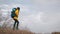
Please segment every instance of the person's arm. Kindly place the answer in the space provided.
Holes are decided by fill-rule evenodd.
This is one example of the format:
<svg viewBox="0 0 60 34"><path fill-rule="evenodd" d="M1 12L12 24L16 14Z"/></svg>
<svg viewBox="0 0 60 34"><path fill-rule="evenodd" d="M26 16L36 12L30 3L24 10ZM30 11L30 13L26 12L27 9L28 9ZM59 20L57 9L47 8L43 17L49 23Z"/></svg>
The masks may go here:
<svg viewBox="0 0 60 34"><path fill-rule="evenodd" d="M15 13L17 17L19 14L19 10L15 10L17 11Z"/></svg>

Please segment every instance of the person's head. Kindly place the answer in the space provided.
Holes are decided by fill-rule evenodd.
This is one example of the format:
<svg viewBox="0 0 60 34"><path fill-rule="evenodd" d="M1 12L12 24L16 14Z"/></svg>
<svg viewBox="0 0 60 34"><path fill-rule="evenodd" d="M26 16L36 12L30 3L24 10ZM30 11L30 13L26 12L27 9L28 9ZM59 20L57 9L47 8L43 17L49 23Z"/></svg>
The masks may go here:
<svg viewBox="0 0 60 34"><path fill-rule="evenodd" d="M17 7L18 10L20 10L20 7Z"/></svg>

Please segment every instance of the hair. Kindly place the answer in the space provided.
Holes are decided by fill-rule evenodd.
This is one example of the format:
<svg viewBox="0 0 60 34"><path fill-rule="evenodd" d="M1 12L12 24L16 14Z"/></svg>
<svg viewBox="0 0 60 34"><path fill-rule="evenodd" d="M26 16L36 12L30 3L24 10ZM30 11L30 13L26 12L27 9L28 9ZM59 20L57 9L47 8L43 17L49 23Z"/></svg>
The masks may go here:
<svg viewBox="0 0 60 34"><path fill-rule="evenodd" d="M18 10L20 10L20 7L17 7Z"/></svg>

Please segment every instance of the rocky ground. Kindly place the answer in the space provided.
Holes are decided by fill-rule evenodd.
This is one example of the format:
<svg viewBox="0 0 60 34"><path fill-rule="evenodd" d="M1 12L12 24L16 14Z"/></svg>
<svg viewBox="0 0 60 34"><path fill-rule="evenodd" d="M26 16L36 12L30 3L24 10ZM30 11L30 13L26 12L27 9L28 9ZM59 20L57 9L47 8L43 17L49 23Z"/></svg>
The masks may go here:
<svg viewBox="0 0 60 34"><path fill-rule="evenodd" d="M25 30L16 30L8 29L4 29L0 28L0 34L35 34L33 32Z"/></svg>

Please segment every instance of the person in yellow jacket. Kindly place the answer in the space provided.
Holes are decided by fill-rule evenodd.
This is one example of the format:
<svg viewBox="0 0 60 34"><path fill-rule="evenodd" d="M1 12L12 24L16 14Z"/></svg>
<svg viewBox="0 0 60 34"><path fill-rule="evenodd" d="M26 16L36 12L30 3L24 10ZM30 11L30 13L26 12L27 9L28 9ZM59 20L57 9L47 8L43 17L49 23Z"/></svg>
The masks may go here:
<svg viewBox="0 0 60 34"><path fill-rule="evenodd" d="M13 27L13 31L15 29L15 25L17 30L19 25L18 17L20 9L18 6L15 10L14 14L15 14L13 17L14 22L15 20ZM17 26L16 27L16 25L17 25Z"/></svg>

